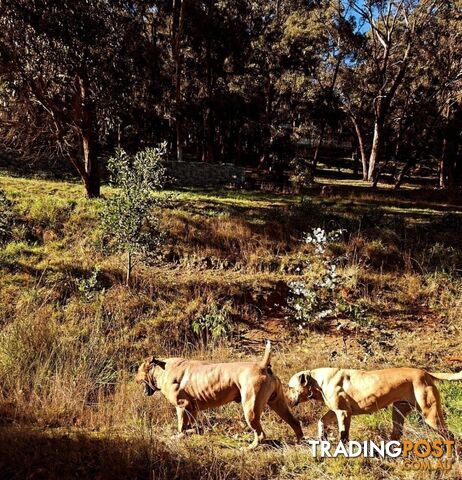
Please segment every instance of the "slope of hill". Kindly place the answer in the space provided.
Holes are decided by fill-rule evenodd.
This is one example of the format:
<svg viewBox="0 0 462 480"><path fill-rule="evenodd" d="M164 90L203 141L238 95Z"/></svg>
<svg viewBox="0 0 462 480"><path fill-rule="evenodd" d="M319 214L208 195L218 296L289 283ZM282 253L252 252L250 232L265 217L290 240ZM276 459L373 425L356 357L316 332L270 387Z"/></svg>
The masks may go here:
<svg viewBox="0 0 462 480"><path fill-rule="evenodd" d="M158 258L150 265L136 264L132 286L124 285L123 256L108 251L101 233L98 214L104 200L85 200L79 184L2 176L0 186L13 202L14 224L11 235L0 248L0 468L4 478L219 478L412 478L399 461L351 460L314 461L303 447L295 447L290 432L269 413L262 419L269 437L286 441L288 445L249 452L240 451L250 437L237 404L206 413L201 420L207 433L178 442L170 439L175 424L174 411L161 397L144 398L132 375L142 357L152 353L228 360L260 356L265 338L272 338L275 348L273 368L285 382L297 370L319 366L349 366L363 368L409 365L448 371L447 354L461 355L462 278L461 209L425 197L401 198L359 190L325 196L277 196L241 191L172 191L160 215L168 237ZM387 438L391 424L390 412L354 419L352 438ZM462 433L462 384L440 384L449 425L459 438ZM308 437L314 437L322 407L308 403L296 409ZM412 438L433 436L414 418L405 433ZM328 236L321 248L306 236L318 228Z"/></svg>

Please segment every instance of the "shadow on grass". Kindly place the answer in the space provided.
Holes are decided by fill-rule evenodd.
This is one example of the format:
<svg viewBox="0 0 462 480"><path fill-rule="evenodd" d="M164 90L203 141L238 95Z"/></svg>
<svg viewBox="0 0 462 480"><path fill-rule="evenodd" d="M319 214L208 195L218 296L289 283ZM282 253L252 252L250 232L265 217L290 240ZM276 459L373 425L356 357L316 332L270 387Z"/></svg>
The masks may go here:
<svg viewBox="0 0 462 480"><path fill-rule="evenodd" d="M0 428L0 478L5 479L53 480L82 479L115 480L155 479L228 478L239 478L238 474L231 465L212 457L203 459L200 464L188 453L171 450L154 438L127 439L119 437L102 437L87 434L55 432L47 435L44 431L13 428Z"/></svg>

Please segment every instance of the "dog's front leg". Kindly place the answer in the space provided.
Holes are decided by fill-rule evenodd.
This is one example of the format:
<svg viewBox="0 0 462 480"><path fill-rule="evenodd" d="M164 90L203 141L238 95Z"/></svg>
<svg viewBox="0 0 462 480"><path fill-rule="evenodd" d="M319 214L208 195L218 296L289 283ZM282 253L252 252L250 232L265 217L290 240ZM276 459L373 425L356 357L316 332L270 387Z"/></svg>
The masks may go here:
<svg viewBox="0 0 462 480"><path fill-rule="evenodd" d="M335 410L335 414L337 417L338 427L339 429L340 441L346 443L349 439L349 433L351 421L351 415L348 411L342 410Z"/></svg>
<svg viewBox="0 0 462 480"><path fill-rule="evenodd" d="M336 415L334 411L330 410L326 413L326 414L322 416L318 423L318 436L320 440L327 440L327 429L328 425L333 423L336 419Z"/></svg>
<svg viewBox="0 0 462 480"><path fill-rule="evenodd" d="M273 411L282 419L290 425L294 431L297 438L297 442L300 443L303 438L303 433L300 422L293 416L288 407L284 396L280 394L276 396L274 400L268 402L268 404Z"/></svg>
<svg viewBox="0 0 462 480"><path fill-rule="evenodd" d="M178 407L177 405L176 409L178 422L178 437L180 437L184 436L184 431L188 421L187 413L185 408L183 407Z"/></svg>

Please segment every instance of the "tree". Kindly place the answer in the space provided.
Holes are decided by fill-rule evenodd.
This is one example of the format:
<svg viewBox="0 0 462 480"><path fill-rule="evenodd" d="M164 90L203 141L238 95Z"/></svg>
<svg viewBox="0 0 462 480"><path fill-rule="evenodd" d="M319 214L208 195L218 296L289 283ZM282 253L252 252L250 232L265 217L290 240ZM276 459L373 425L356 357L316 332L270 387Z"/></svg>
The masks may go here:
<svg viewBox="0 0 462 480"><path fill-rule="evenodd" d="M411 59L421 31L425 29L431 21L434 10L443 2L436 0L389 0L385 1L367 0L363 1L349 0L348 4L358 17L360 28L365 30L364 37L365 41L361 48L359 62L351 68L362 68L364 74L368 75L368 84L372 96L373 126L372 143L368 160L368 169L367 180L376 186L379 176L379 162L384 141L384 131L387 118L394 98L405 77Z"/></svg>
<svg viewBox="0 0 462 480"><path fill-rule="evenodd" d="M106 174L101 160L112 155L117 146L131 152L167 140L170 157L183 161L234 162L267 170L278 181L294 159L299 160L301 178L309 179L323 153L338 154L338 134L355 137L365 180L376 186L380 172L394 177L397 186L421 166L435 175L438 162L441 188L453 189L460 181L461 63L460 0L166 0L83 0L55 2L48 0L1 0L0 5L0 154L18 156L31 164L40 158L69 165L79 173L90 197L99 195L100 176Z"/></svg>
<svg viewBox="0 0 462 480"><path fill-rule="evenodd" d="M183 55L182 46L184 34L184 27L188 4L188 0L174 0L172 25L173 51L173 56L175 67L174 82L175 92L174 96L176 133L176 158L179 162L183 160L184 137L184 130L182 90L183 60Z"/></svg>
<svg viewBox="0 0 462 480"><path fill-rule="evenodd" d="M155 254L162 243L163 235L160 230L158 218L153 209L159 205L159 199L153 196L153 192L162 188L165 180L165 169L160 161L165 154L165 145L155 148L149 148L139 152L132 157L120 148L108 163L108 169L111 175L111 183L118 191L106 201L102 213L102 220L103 230L110 240L110 244L117 250L126 253L126 284L129 285L134 264L133 260L135 255L142 259L146 259Z"/></svg>
<svg viewBox="0 0 462 480"><path fill-rule="evenodd" d="M431 53L431 61L438 66L438 90L436 95L438 102L441 121L441 151L439 157L439 186L453 191L458 183L462 184L462 139L461 135L462 127L462 51L461 47L462 37L462 0L455 0L446 2L439 10L436 22L439 34L430 45Z"/></svg>
<svg viewBox="0 0 462 480"><path fill-rule="evenodd" d="M130 103L140 95L134 94L134 88L144 76L139 50L144 45L142 38L144 11L136 2L91 0L61 1L40 0L35 2L24 0L3 0L0 4L0 75L5 88L1 91L4 102L8 105L11 136L19 153L30 154L51 150L58 159L67 157L82 179L88 197L99 197L101 169L100 160L101 147L120 126L120 120L130 108Z"/></svg>

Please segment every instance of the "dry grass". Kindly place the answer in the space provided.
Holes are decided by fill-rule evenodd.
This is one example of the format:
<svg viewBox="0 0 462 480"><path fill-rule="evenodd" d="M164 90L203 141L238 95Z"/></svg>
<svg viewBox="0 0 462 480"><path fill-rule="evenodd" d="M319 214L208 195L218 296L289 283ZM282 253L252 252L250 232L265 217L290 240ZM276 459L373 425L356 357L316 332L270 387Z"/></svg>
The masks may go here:
<svg viewBox="0 0 462 480"><path fill-rule="evenodd" d="M455 207L433 203L419 207L407 201L365 194L320 198L279 197L241 192L171 192L170 205L160 213L170 236L156 265L136 267L132 288L123 286L122 257L103 250L98 218L101 201L86 201L78 184L0 177L0 185L15 202L16 220L11 241L0 247L0 477L5 478L214 478L418 478L398 461L347 460L318 461L309 457L306 448L294 446L291 432L269 413L263 420L268 436L288 443L282 448L262 448L252 453L239 450L251 439L237 404L206 413L202 419L207 434L194 436L181 443L170 440L175 422L173 409L165 400L144 398L132 379L138 361L149 353L229 360L259 356L264 338L271 338L275 346L274 368L285 382L294 371L317 366L353 366L367 368L406 365L449 369L443 358L449 353L461 355L462 282L460 276L462 251L457 242L461 212ZM285 308L288 282L301 278L308 281L318 275L319 261L312 248L299 242L303 232L318 226L347 229L344 239L332 247L342 280L338 300L351 308L342 317L325 321L322 330L296 330ZM228 335L207 344L191 330L192 323L215 308L229 303ZM390 425L390 411L353 420L352 438L386 438ZM440 384L449 424L457 435L461 436L462 389L456 384ZM315 424L322 407L307 403L297 410L308 437L315 437ZM417 439L431 434L416 421L408 425L407 434ZM88 283L98 266L97 284ZM336 328L337 320L344 324L343 335ZM455 469L448 478L458 478Z"/></svg>

